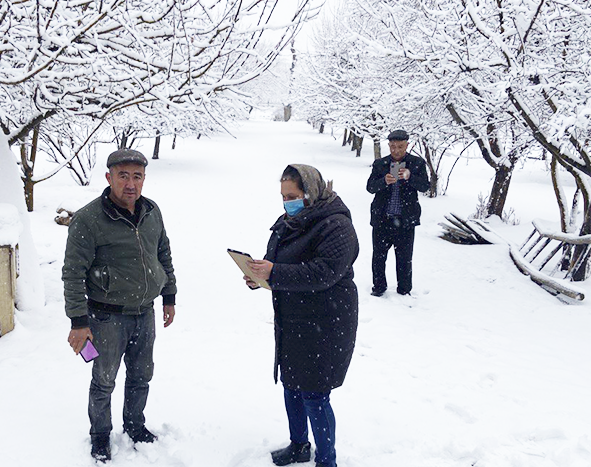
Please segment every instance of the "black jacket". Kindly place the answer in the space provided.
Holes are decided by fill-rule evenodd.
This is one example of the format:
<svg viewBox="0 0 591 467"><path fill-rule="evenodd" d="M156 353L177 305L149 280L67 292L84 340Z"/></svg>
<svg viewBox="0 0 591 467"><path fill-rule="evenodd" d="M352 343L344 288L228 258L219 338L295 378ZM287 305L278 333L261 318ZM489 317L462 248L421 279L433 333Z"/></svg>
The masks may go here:
<svg viewBox="0 0 591 467"><path fill-rule="evenodd" d="M359 253L358 240L352 224L350 212L338 196L331 203L321 202L303 210L300 214L292 218L280 217L273 227L265 258L274 264L269 282L272 292L275 315L276 355L275 368L275 381L277 381L277 368L281 367L281 380L288 389L316 392L326 392L342 385L353 353L358 321L358 300L357 289L353 281L353 264Z"/></svg>
<svg viewBox="0 0 591 467"><path fill-rule="evenodd" d="M407 228L415 226L420 224L421 207L418 201L417 191L423 192L427 191L429 187L429 182L426 169L426 165L423 159L407 153L403 160L406 164L406 168L410 170L411 174L409 180L399 180L395 183L401 183L402 217L403 227ZM392 185L387 185L385 181L385 176L390 170L390 164L393 158L389 155L373 162L372 171L367 183L367 191L375 195L374 199L371 205L371 217L370 222L371 226L375 227L385 220L388 201L391 195Z"/></svg>

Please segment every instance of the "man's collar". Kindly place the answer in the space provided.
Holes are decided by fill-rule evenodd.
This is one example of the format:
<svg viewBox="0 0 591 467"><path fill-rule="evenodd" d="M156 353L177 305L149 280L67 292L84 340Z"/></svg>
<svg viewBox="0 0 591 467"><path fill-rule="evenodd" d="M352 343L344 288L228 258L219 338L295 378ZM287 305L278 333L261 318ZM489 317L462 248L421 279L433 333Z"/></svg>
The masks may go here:
<svg viewBox="0 0 591 467"><path fill-rule="evenodd" d="M390 160L394 162L401 162L405 160L408 154L409 153L405 153L403 157L399 160L394 159L394 158L391 153L390 155L388 156L390 156Z"/></svg>
<svg viewBox="0 0 591 467"><path fill-rule="evenodd" d="M136 201L135 206L135 210L133 215L129 210L118 205L110 198L111 189L110 187L106 187L102 195L103 205L106 210L111 213L111 217L116 217L115 214L119 214L121 216L129 218L131 216L138 215L140 211L145 204L147 208L148 206L145 200L147 200L142 196Z"/></svg>

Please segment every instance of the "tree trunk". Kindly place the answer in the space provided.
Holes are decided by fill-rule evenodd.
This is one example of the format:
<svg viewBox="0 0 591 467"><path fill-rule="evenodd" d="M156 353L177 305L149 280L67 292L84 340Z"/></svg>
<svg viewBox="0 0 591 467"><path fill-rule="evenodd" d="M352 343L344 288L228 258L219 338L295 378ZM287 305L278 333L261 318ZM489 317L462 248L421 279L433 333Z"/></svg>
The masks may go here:
<svg viewBox="0 0 591 467"><path fill-rule="evenodd" d="M455 122L468 131L477 143L484 159L495 171L495 178L487 206L486 216L497 215L502 219L503 211L513 170L518 158L515 150L509 153L507 158L511 164L509 168L504 164L497 162L504 159L501 147L497 138L497 130L494 124L489 124L486 130L486 135L480 134L463 119L456 109L454 105L450 103L446 107L450 113ZM488 141L488 147L484 142Z"/></svg>
<svg viewBox="0 0 591 467"><path fill-rule="evenodd" d="M351 131L352 138L350 138L351 140L351 151L355 151L357 148L358 143L358 139L357 135L352 132Z"/></svg>
<svg viewBox="0 0 591 467"><path fill-rule="evenodd" d="M156 159L155 160L159 159L159 151L161 138L160 133L161 132L157 131L157 135L155 139L155 143L154 148L152 159Z"/></svg>
<svg viewBox="0 0 591 467"><path fill-rule="evenodd" d="M429 175L430 185L428 195L431 198L437 197L438 175L434 165L431 151L426 141L422 140L421 142L424 150L427 166L429 170Z"/></svg>
<svg viewBox="0 0 591 467"><path fill-rule="evenodd" d="M28 212L33 212L34 208L34 187L35 183L30 179L25 179L24 182L24 187L25 199Z"/></svg>
<svg viewBox="0 0 591 467"><path fill-rule="evenodd" d="M325 126L323 121L320 125L319 132L321 134L325 133L324 132L324 128Z"/></svg>
<svg viewBox="0 0 591 467"><path fill-rule="evenodd" d="M354 135L352 147L353 148L351 149L356 151L356 157L360 157L361 155L362 146L363 142L363 137L357 136L359 135Z"/></svg>
<svg viewBox="0 0 591 467"><path fill-rule="evenodd" d="M38 126L33 129L33 136L29 155L27 152L26 140L22 140L21 145L21 166L23 174L22 178L24 185L25 198L27 209L31 213L34 209L34 188L35 182L33 179L36 156L38 146L39 126Z"/></svg>
<svg viewBox="0 0 591 467"><path fill-rule="evenodd" d="M176 142L177 134L175 133L173 137L172 148L173 151L176 147Z"/></svg>
<svg viewBox="0 0 591 467"><path fill-rule="evenodd" d="M589 259L590 245L575 245L571 261L575 266L572 275L572 281L584 281L587 277L587 267ZM580 236L591 234L591 209L587 209L587 210L583 224L579 233Z"/></svg>
<svg viewBox="0 0 591 467"><path fill-rule="evenodd" d="M353 140L354 140L354 136L355 136L353 131L351 130L349 130L349 135L347 140L347 144L352 144Z"/></svg>
<svg viewBox="0 0 591 467"><path fill-rule="evenodd" d="M295 39L292 39L290 45L290 50L292 54L292 61L290 69L290 77L288 97L289 101L292 101L292 93L294 78L295 71L297 58L295 46ZM284 121L287 122L291 119L292 115L292 104L284 105Z"/></svg>
<svg viewBox="0 0 591 467"><path fill-rule="evenodd" d="M556 156L552 156L550 167L551 171L551 175L552 183L558 205L559 210L561 227L561 231L566 233L568 224L568 209L565 203L562 190L558 178L558 172L557 167L558 165Z"/></svg>
<svg viewBox="0 0 591 467"><path fill-rule="evenodd" d="M348 137L348 133L346 127L344 130L344 134L342 144L343 147L347 145Z"/></svg>
<svg viewBox="0 0 591 467"><path fill-rule="evenodd" d="M380 141L379 137L375 137L373 141L374 151L374 159L376 160L381 158L381 148Z"/></svg>
<svg viewBox="0 0 591 467"><path fill-rule="evenodd" d="M121 134L121 139L120 137L119 145L118 149L126 149L127 147L128 138L128 134L126 130L124 129Z"/></svg>
<svg viewBox="0 0 591 467"><path fill-rule="evenodd" d="M502 220L504 207L506 200L512 175L513 167L508 167L504 165L499 165L496 169L495 177L487 206L487 212L488 216L493 215L498 215Z"/></svg>
<svg viewBox="0 0 591 467"><path fill-rule="evenodd" d="M571 263L573 265L573 269L571 277L573 281L584 281L587 277L589 258L590 245L575 245L572 252ZM577 182L577 186L581 189L585 210L584 219L581 227L579 231L580 236L591 234L591 196L585 183L581 177L580 172L568 170L570 173L574 175Z"/></svg>

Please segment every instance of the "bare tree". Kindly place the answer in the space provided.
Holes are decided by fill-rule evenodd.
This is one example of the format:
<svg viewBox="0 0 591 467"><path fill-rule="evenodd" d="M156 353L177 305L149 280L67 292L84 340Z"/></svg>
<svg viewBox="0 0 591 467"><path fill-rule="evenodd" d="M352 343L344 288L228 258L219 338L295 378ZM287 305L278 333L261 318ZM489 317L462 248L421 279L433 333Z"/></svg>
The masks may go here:
<svg viewBox="0 0 591 467"><path fill-rule="evenodd" d="M223 127L224 116L233 114L243 102L232 90L265 72L304 22L317 12L314 0L297 0L278 35L274 26L272 45L264 54L258 53L257 46L267 32L276 14L277 0L254 0L246 4L239 0L218 1L207 5L197 0L110 0L99 2L78 2L22 0L0 3L0 62L0 126L11 144L20 144L27 148L28 134L35 129L43 130L41 123L63 112L71 118L86 117L114 122L132 108L141 108L154 115L200 112L206 124L203 128ZM218 99L224 99L224 105L215 105Z"/></svg>

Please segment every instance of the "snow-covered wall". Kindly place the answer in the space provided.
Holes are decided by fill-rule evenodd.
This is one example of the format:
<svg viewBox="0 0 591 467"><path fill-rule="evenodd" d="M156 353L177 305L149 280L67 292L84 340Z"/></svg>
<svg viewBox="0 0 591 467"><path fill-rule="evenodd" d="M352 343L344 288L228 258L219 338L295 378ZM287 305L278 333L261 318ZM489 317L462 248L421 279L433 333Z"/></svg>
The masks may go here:
<svg viewBox="0 0 591 467"><path fill-rule="evenodd" d="M10 232L6 233L7 244L15 244L16 230L18 234L20 275L17 280L15 301L18 310L27 310L44 307L44 287L37 253L33 241L28 214L25 203L23 187L15 157L8 145L7 138L0 131L0 207L0 230L5 225ZM15 211L19 214L20 226L15 225L14 216ZM12 220L5 223L1 220L5 215ZM0 232L0 243L4 234ZM5 206L10 204L14 209Z"/></svg>
<svg viewBox="0 0 591 467"><path fill-rule="evenodd" d="M18 242L21 233L23 229L22 223L20 221L20 216L18 211L14 205L5 203L0 203L0 246L4 246L8 245L14 248Z"/></svg>

